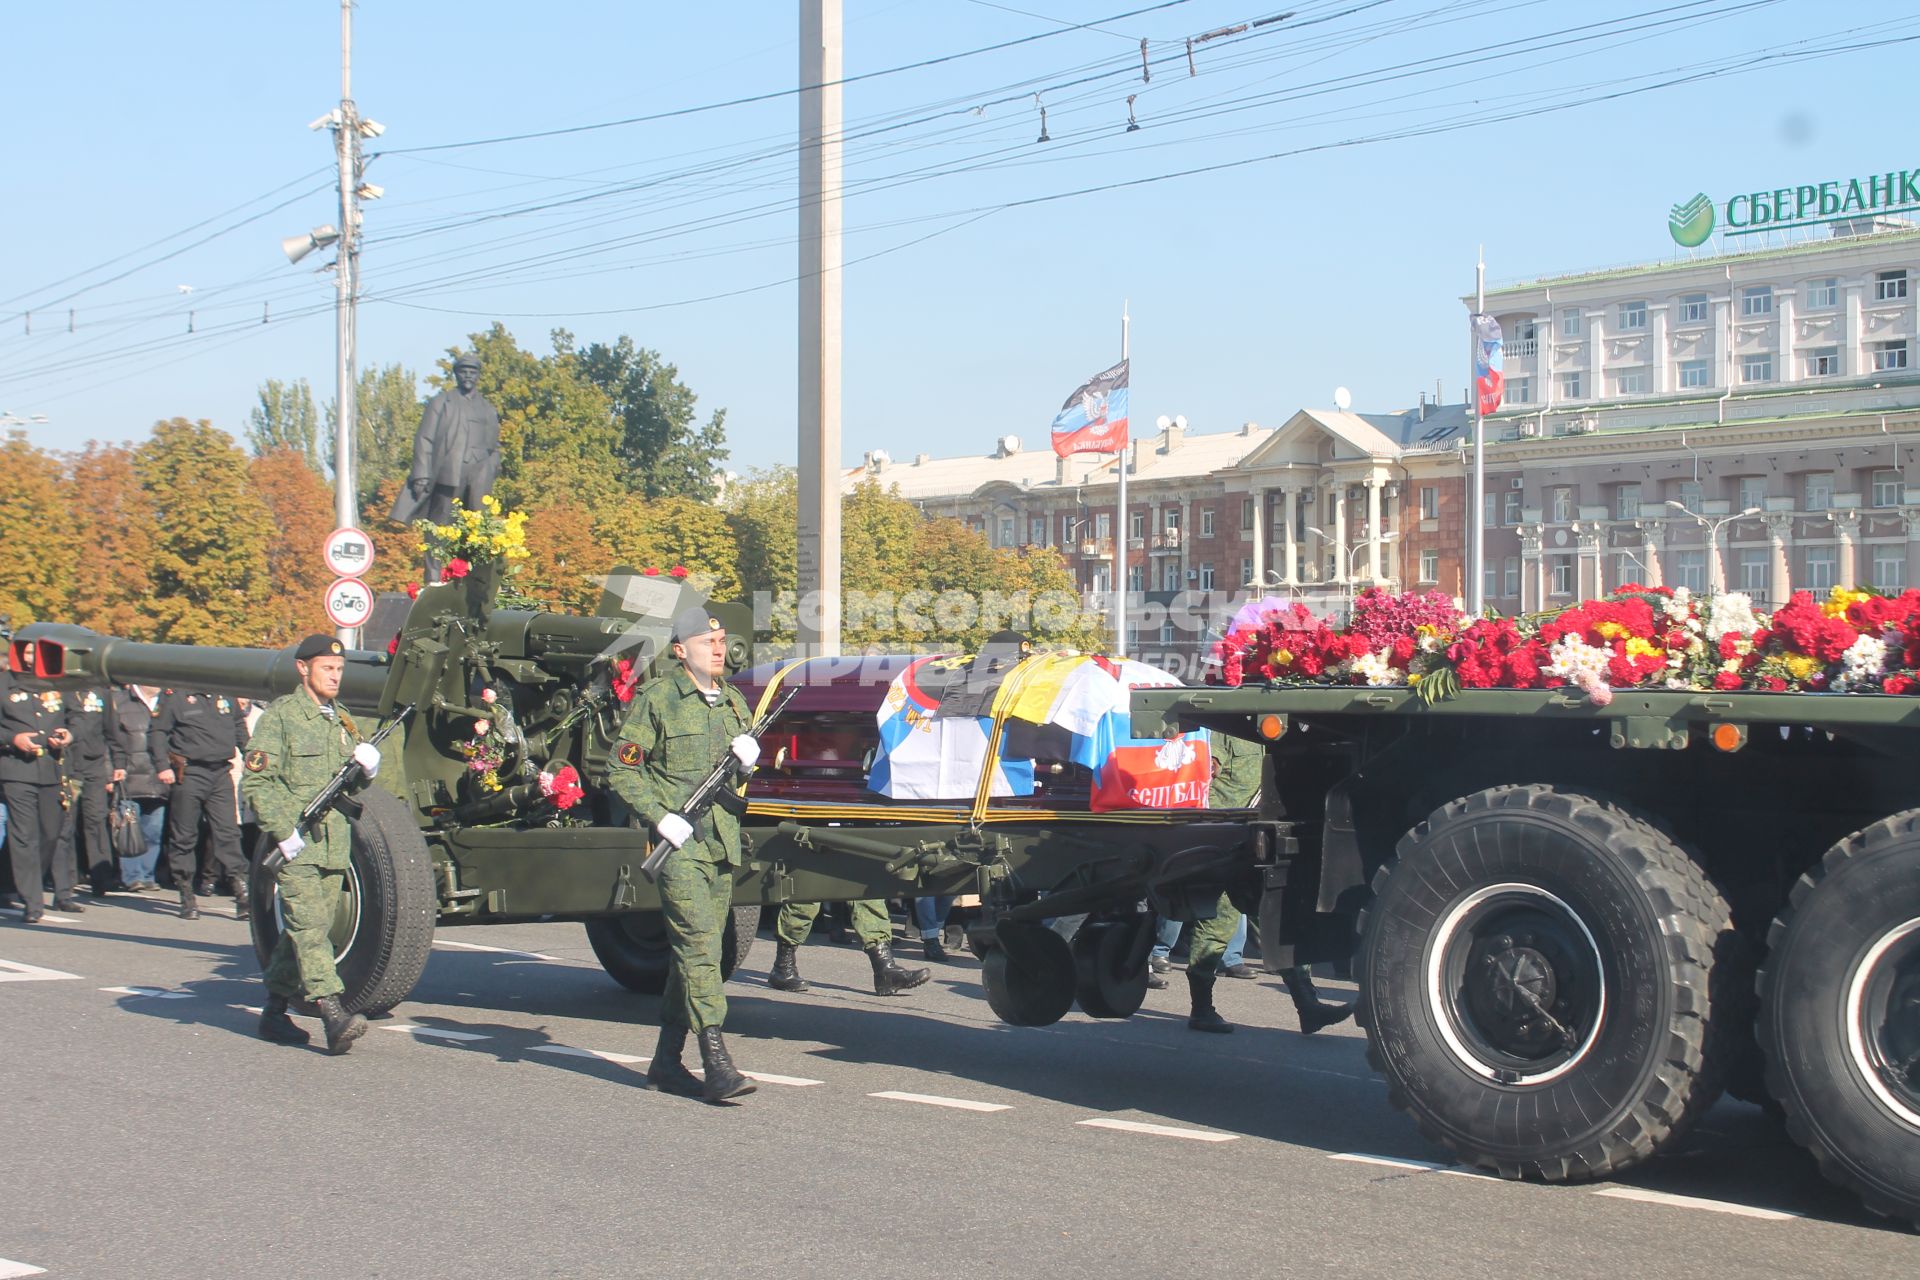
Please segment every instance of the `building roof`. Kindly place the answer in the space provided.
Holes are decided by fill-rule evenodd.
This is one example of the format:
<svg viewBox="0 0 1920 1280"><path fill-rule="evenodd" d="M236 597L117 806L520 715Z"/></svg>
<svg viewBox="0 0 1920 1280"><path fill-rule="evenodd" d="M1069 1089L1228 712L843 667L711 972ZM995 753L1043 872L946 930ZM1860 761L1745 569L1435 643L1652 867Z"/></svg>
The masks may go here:
<svg viewBox="0 0 1920 1280"><path fill-rule="evenodd" d="M1692 271L1722 263L1746 264L1799 258L1911 242L1920 238L1920 228L1876 230L1867 234L1830 236L1781 246L1626 265L1534 278L1487 288L1488 298L1523 292L1547 286L1571 286L1639 276ZM1471 308L1474 300L1470 294L1461 300Z"/></svg>
<svg viewBox="0 0 1920 1280"><path fill-rule="evenodd" d="M897 488L902 497L914 500L971 495L990 485L1002 484L1024 489L1060 488L1098 482L1113 461L1109 455L1082 454L1060 459L1049 448L1036 451L1020 449L1010 453L998 449L992 454L935 459L923 454L904 462L880 452L869 453L863 465L847 470L841 479L844 493L871 479L885 489Z"/></svg>

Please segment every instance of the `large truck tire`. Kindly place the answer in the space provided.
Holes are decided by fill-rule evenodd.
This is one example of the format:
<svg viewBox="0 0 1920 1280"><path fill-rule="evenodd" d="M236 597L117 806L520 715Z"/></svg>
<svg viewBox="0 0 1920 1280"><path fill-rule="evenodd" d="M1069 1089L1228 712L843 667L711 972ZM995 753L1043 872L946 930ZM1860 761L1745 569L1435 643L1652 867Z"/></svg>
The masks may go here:
<svg viewBox="0 0 1920 1280"><path fill-rule="evenodd" d="M410 993L427 966L438 907L430 853L411 811L401 800L384 791L370 788L355 797L362 809L353 820L350 864L332 932L336 969L343 985L342 1003L349 1011L377 1015L391 1009ZM256 857L249 879L250 924L255 953L264 971L281 935L281 910L275 875L263 866L264 857Z"/></svg>
<svg viewBox="0 0 1920 1280"><path fill-rule="evenodd" d="M1716 955L1733 928L1726 903L1679 844L1630 811L1590 795L1537 784L1500 786L1448 803L1400 839L1395 856L1375 877L1355 968L1370 1063L1387 1077L1392 1104L1413 1114L1423 1133L1470 1163L1510 1177L1560 1182L1602 1177L1643 1161L1685 1130L1720 1092L1712 1020L1725 991L1712 983Z"/></svg>
<svg viewBox="0 0 1920 1280"><path fill-rule="evenodd" d="M1920 1225L1920 810L1911 810L1882 821L1836 844L1796 885L1769 935L1770 950L1759 977L1759 1038L1766 1057L1769 1090L1785 1110L1789 1134L1811 1152L1825 1176L1855 1192L1875 1211Z"/></svg>
<svg viewBox="0 0 1920 1280"><path fill-rule="evenodd" d="M663 916L657 911L641 911L586 920L587 935L593 951L607 973L624 987L641 994L657 996L664 992L669 964L669 949ZM724 982L751 952L760 913L758 906L734 907L722 937L721 971Z"/></svg>

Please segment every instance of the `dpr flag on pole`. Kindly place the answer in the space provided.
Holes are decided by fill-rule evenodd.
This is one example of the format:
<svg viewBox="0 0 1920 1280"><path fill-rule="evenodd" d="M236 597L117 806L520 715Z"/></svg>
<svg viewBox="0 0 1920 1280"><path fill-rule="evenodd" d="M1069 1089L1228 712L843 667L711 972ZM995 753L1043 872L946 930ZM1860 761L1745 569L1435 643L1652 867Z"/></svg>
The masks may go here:
<svg viewBox="0 0 1920 1280"><path fill-rule="evenodd" d="M1497 318L1489 314L1479 313L1472 316L1475 349L1474 368L1478 409L1481 416L1491 415L1501 407L1504 391L1502 330Z"/></svg>
<svg viewBox="0 0 1920 1280"><path fill-rule="evenodd" d="M1051 424L1052 448L1058 456L1089 452L1119 452L1125 448L1128 437L1128 394L1129 360L1125 359L1084 383L1069 396Z"/></svg>

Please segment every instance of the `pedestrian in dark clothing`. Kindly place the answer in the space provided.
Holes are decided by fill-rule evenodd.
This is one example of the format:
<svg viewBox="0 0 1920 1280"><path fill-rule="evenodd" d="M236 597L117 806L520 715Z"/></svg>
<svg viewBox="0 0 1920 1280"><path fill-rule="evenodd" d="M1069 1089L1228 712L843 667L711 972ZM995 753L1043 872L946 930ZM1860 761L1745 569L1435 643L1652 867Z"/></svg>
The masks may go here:
<svg viewBox="0 0 1920 1280"><path fill-rule="evenodd" d="M158 780L158 771L149 748L149 731L161 690L151 686L129 685L112 691L110 697L109 734L116 757L126 774L117 785L121 798L133 802L139 809L139 828L146 848L141 856L121 859L121 878L135 891L156 889L156 866L163 844L168 788Z"/></svg>
<svg viewBox="0 0 1920 1280"><path fill-rule="evenodd" d="M118 871L109 836L108 814L111 785L125 776L124 765L114 742L107 696L96 689L67 694L67 721L74 740L60 756L68 803L57 857L68 860L82 860L92 894L96 897L127 888Z"/></svg>
<svg viewBox="0 0 1920 1280"><path fill-rule="evenodd" d="M65 701L58 690L37 690L0 669L0 783L9 811L8 845L15 886L23 904L25 921L32 924L43 918L43 880L51 868L55 910L79 912L85 908L73 894L78 870L72 859L55 858L62 817L59 754L73 742Z"/></svg>
<svg viewBox="0 0 1920 1280"><path fill-rule="evenodd" d="M157 779L170 787L166 848L183 919L196 919L199 913L194 891L195 854L201 823L205 819L216 867L231 879L236 897L236 915L245 919L247 902L247 864L239 842L231 769L232 756L244 747L248 737L242 712L233 698L195 690L171 689L163 693L149 731L149 752L160 768Z"/></svg>

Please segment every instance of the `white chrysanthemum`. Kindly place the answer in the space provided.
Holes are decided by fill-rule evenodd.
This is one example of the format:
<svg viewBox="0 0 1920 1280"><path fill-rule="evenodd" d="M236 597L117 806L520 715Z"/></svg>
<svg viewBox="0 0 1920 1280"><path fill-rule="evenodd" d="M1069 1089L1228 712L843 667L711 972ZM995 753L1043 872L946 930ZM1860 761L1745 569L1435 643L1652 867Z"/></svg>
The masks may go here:
<svg viewBox="0 0 1920 1280"><path fill-rule="evenodd" d="M1675 621L1683 621L1687 619L1692 607L1692 599L1690 589L1683 586L1675 589L1673 594L1662 607L1667 617Z"/></svg>
<svg viewBox="0 0 1920 1280"><path fill-rule="evenodd" d="M1751 597L1743 592L1727 592L1712 598L1705 630L1708 637L1715 640L1728 633L1750 635L1761 626L1760 620L1753 609Z"/></svg>
<svg viewBox="0 0 1920 1280"><path fill-rule="evenodd" d="M1844 677L1850 684L1882 673L1885 667L1888 653L1888 643L1881 638L1861 634L1843 655Z"/></svg>
<svg viewBox="0 0 1920 1280"><path fill-rule="evenodd" d="M1385 655L1377 652L1372 652L1352 660L1349 667L1350 675L1364 679L1367 685L1377 687L1401 685L1405 683L1405 673L1390 665Z"/></svg>
<svg viewBox="0 0 1920 1280"><path fill-rule="evenodd" d="M1586 690L1606 683L1608 666L1613 655L1609 649L1589 645L1575 635L1565 635L1551 647L1547 672L1562 677Z"/></svg>

